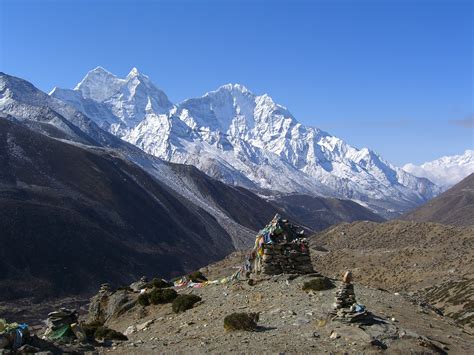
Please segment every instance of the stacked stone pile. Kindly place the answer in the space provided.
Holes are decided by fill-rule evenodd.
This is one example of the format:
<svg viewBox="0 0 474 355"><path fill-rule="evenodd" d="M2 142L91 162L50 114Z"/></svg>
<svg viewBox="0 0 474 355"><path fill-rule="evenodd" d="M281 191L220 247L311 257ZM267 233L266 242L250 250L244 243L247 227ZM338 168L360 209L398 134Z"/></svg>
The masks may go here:
<svg viewBox="0 0 474 355"><path fill-rule="evenodd" d="M303 237L304 231L297 226L284 219L277 213L272 220L257 235L253 254L255 262L254 272L270 275L274 275L284 273L305 274L314 272L311 261L309 251L307 240Z"/></svg>
<svg viewBox="0 0 474 355"><path fill-rule="evenodd" d="M78 323L78 313L75 309L70 310L62 307L59 311L52 312L48 314L48 318L46 321L47 329L44 335L47 338L51 339L74 338L74 337L82 341L86 339L86 336L83 330Z"/></svg>
<svg viewBox="0 0 474 355"><path fill-rule="evenodd" d="M354 290L353 284L343 283L340 288L336 291L336 309L350 308L352 305L356 303L355 295Z"/></svg>
<svg viewBox="0 0 474 355"><path fill-rule="evenodd" d="M268 244L263 244L263 253L261 270L263 274L272 275L284 273L293 274L304 274L313 273L314 271L311 261L308 245L306 240L302 240L300 241L295 241L290 243Z"/></svg>
<svg viewBox="0 0 474 355"><path fill-rule="evenodd" d="M336 292L335 301L335 310L332 312L333 320L336 320L348 323L365 323L370 324L374 322L374 319L371 314L367 312L364 305L357 304L353 284L351 283L352 279L352 273L348 270L343 277L343 282Z"/></svg>

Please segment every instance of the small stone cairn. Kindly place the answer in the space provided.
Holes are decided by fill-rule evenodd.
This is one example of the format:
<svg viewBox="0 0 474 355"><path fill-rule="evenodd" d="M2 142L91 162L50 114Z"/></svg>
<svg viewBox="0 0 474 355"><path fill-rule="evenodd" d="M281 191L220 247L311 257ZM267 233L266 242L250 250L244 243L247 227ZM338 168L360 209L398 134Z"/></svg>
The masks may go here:
<svg viewBox="0 0 474 355"><path fill-rule="evenodd" d="M369 311L367 312L364 305L357 304L354 290L354 286L352 283L352 275L351 271L346 271L343 277L342 284L336 291L335 302L335 308L332 313L333 317L332 320L337 320L348 323L360 322L364 323L369 321L371 319Z"/></svg>
<svg viewBox="0 0 474 355"><path fill-rule="evenodd" d="M254 272L269 275L275 275L284 273L291 274L302 274L315 273L311 262L310 253L307 240L303 236L305 231L297 231L298 228L285 219L283 219L277 214L267 226L259 232L256 238L255 251L256 255Z"/></svg>
<svg viewBox="0 0 474 355"><path fill-rule="evenodd" d="M101 294L109 293L111 291L110 284L106 283L102 283L100 287L99 292Z"/></svg>
<svg viewBox="0 0 474 355"><path fill-rule="evenodd" d="M86 336L83 330L78 323L78 312L74 309L59 308L61 310L49 313L46 322L47 327L46 331L44 335L46 338L57 339L67 338L74 337L82 341L86 339Z"/></svg>
<svg viewBox="0 0 474 355"><path fill-rule="evenodd" d="M356 303L356 301L353 284L351 283L352 279L352 273L348 270L344 275L342 284L336 292L336 301L335 306L336 310L343 310L349 308Z"/></svg>

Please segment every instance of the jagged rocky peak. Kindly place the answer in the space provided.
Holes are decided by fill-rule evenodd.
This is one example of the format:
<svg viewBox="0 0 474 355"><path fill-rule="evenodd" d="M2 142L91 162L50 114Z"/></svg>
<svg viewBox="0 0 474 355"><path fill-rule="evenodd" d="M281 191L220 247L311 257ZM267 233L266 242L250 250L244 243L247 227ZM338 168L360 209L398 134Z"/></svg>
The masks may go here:
<svg viewBox="0 0 474 355"><path fill-rule="evenodd" d="M216 90L215 91L206 93L204 96L209 95L214 92L222 91L226 91L236 93L243 93L241 94L247 93L251 95L255 96L254 94L243 85L238 83L229 83L221 86Z"/></svg>
<svg viewBox="0 0 474 355"><path fill-rule="evenodd" d="M178 105L177 115L192 128L197 128L201 127L226 133L242 139L263 139L270 133L278 134L281 130L297 124L296 120L284 106L278 105L268 94L257 95L241 84L226 84L213 91L205 93L202 97L189 99L184 101Z"/></svg>
<svg viewBox="0 0 474 355"><path fill-rule="evenodd" d="M113 98L118 95L115 99L122 100L126 100L136 96L140 97L145 96L151 101L157 102L160 108L169 109L172 105L165 93L156 87L147 76L139 72L136 67L132 68L125 78L119 78L113 74L101 67L97 67L89 72L79 84L73 90L81 91L84 98L100 102L106 101Z"/></svg>
<svg viewBox="0 0 474 355"><path fill-rule="evenodd" d="M139 72L134 66L125 78L120 78L101 67L97 67L87 73L83 79L73 90L67 89L55 89L49 95L68 103L92 119L103 128L122 138L126 135L149 115L159 115L166 114L174 107L164 92L155 86L147 76Z"/></svg>
<svg viewBox="0 0 474 355"><path fill-rule="evenodd" d="M136 77L142 75L138 70L136 67L133 67L127 76L128 78L132 77ZM144 74L143 76L145 76Z"/></svg>
<svg viewBox="0 0 474 355"><path fill-rule="evenodd" d="M85 99L91 99L100 102L104 101L115 94L125 82L126 80L120 79L110 72L99 66L88 72L79 84L73 90L80 91Z"/></svg>

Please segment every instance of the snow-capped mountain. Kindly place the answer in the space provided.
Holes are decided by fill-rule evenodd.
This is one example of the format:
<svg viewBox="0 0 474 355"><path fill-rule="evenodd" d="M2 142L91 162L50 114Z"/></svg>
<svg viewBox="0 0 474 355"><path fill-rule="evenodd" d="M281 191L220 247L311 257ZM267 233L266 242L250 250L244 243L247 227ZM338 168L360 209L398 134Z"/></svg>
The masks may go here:
<svg viewBox="0 0 474 355"><path fill-rule="evenodd" d="M83 80L72 90L55 88L50 95L69 103L91 118L102 127L151 154L168 161L193 165L210 175L225 182L259 190L270 190L282 192L301 192L316 195L349 198L380 212L387 216L412 208L435 196L440 191L429 180L415 177L400 168L395 167L367 148L357 149L342 140L319 129L300 124L286 108L276 103L267 95L255 95L242 85L234 84L225 85L198 98L189 99L175 105L171 104L164 93L153 85L150 80L135 69L123 80L100 68L96 68L87 74Z"/></svg>
<svg viewBox="0 0 474 355"><path fill-rule="evenodd" d="M98 67L88 73L86 77L72 90L63 90L56 88L49 94L57 98L71 103L87 116L93 119L102 128L116 135L121 137L143 120L148 113L158 114L167 113L172 106L165 93L154 86L146 75L140 74L136 68L132 69L125 79L118 78L101 67Z"/></svg>
<svg viewBox="0 0 474 355"><path fill-rule="evenodd" d="M405 165L403 169L413 175L420 177L426 177L444 189L449 188L474 172L474 150L466 150L464 154L449 156L444 156L438 159L424 163L418 166L410 163Z"/></svg>

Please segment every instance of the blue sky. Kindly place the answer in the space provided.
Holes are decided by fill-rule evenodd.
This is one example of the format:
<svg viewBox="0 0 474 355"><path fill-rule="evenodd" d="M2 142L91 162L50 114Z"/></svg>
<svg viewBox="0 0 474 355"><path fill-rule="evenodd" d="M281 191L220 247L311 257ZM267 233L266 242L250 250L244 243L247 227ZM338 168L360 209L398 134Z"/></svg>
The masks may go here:
<svg viewBox="0 0 474 355"><path fill-rule="evenodd" d="M469 148L474 148L473 67L473 5L472 1L450 0L297 1L233 1L229 0L211 1L105 1L67 0L47 1L0 0L0 70L26 79L47 92L55 86L71 88L91 69L99 65L120 76L125 76L134 65L150 77L175 102L200 95L228 82L242 83L257 94L268 93L278 102L288 107L300 122L320 128L338 136L359 147L367 146L398 166L408 162L420 163L443 155L458 154Z"/></svg>

